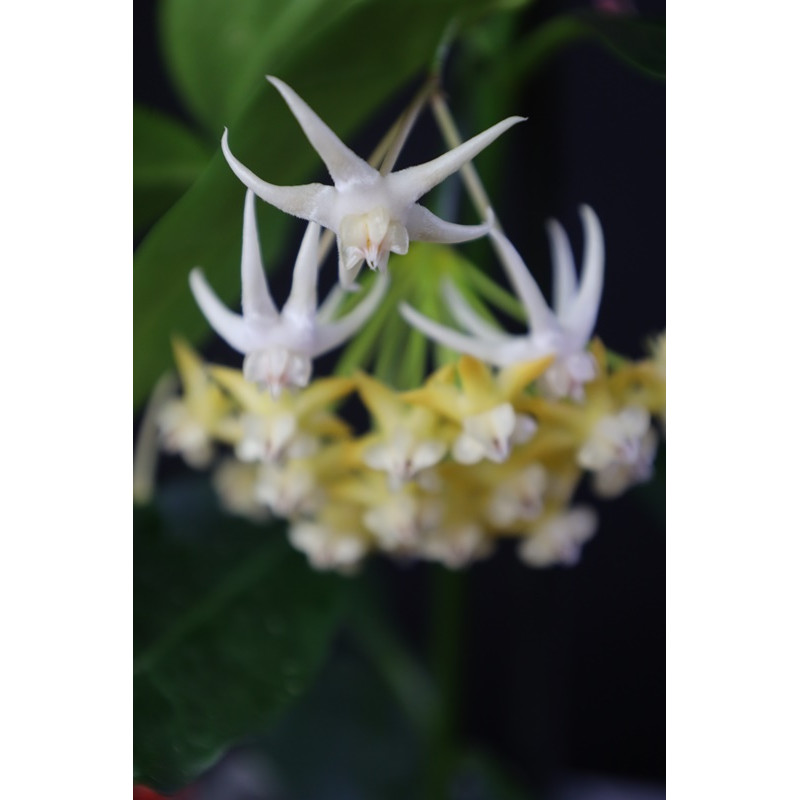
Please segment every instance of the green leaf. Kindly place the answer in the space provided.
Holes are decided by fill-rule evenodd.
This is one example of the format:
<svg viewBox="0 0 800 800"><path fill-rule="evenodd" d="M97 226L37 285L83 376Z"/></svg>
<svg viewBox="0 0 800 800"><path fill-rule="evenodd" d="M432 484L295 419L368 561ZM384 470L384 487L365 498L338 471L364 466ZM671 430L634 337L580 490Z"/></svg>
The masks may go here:
<svg viewBox="0 0 800 800"><path fill-rule="evenodd" d="M281 783L282 797L301 798L347 798L351 800L405 800L422 797L421 774L427 755L425 744L410 725L403 708L389 689L382 675L344 638L322 671L316 684L280 721L263 741L263 749Z"/></svg>
<svg viewBox="0 0 800 800"><path fill-rule="evenodd" d="M262 78L266 71L274 72L291 85L344 140L428 64L444 29L455 12L495 7L489 0L407 0L403 3L366 1L355 3L329 3L319 8L326 25L308 24L290 40L269 35L270 20L258 15L250 21L257 34L271 43L249 53L260 61L245 66L254 83L243 109L226 113L233 153L257 174L279 185L307 182L322 165L276 91ZM196 343L208 329L188 290L187 277L191 267L200 266L221 298L232 303L240 290L238 271L244 189L218 153L192 187L149 233L137 251L134 264L134 401L138 405L170 362L169 336L178 331ZM191 3L175 0L165 14L192 13L217 36L226 17L238 17L240 7L253 8L253 3ZM259 209L264 260L268 270L278 259L290 220L273 209ZM220 66L214 50L202 51L205 35L193 40L187 31L182 49L198 48L195 61L213 73ZM282 259L291 265L294 254L285 252ZM230 84L246 82L245 77L230 78ZM437 141L432 156L442 152Z"/></svg>
<svg viewBox="0 0 800 800"><path fill-rule="evenodd" d="M134 510L134 780L166 791L186 784L234 743L249 735L265 731L283 709L306 690L322 661L351 587L346 578L316 573L287 543L283 525L257 526L220 515L213 498L196 481L163 494L157 506Z"/></svg>
<svg viewBox="0 0 800 800"><path fill-rule="evenodd" d="M233 121L250 96L258 91L265 73L281 69L284 61L299 44L318 35L339 18L347 15L355 6L368 4L374 6L374 0L245 0L164 0L161 17L162 47L173 80L190 110L214 135Z"/></svg>
<svg viewBox="0 0 800 800"><path fill-rule="evenodd" d="M134 105L133 118L134 150L133 171L134 206L134 234L140 234L172 206L202 172L212 154L211 148L179 122L160 113Z"/></svg>

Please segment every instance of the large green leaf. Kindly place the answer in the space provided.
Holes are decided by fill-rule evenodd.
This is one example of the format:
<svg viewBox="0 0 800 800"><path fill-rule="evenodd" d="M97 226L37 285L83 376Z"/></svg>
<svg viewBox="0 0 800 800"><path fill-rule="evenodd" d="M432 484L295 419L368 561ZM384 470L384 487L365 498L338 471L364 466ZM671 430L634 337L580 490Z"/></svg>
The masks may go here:
<svg viewBox="0 0 800 800"><path fill-rule="evenodd" d="M222 516L197 481L161 496L158 507L135 510L134 567L134 764L136 781L167 790L186 784L240 738L263 731L286 705L303 693L321 663L351 586L346 578L314 572L303 557L289 548L282 525L257 526Z"/></svg>
<svg viewBox="0 0 800 800"><path fill-rule="evenodd" d="M315 38L338 18L346 16L355 5L377 5L376 0L237 0L165 0L162 5L161 21L162 47L173 81L190 110L215 134L234 120L250 95L258 90L265 72L280 69L282 62L299 45L310 38Z"/></svg>
<svg viewBox="0 0 800 800"><path fill-rule="evenodd" d="M229 79L238 86L252 80L255 86L244 108L229 117L231 149L245 164L268 180L280 184L307 182L321 163L275 90L262 79L265 72L274 72L289 83L345 140L429 62L448 21L457 13L494 8L492 0L408 0L404 3L367 1L336 5L336 14L326 7L319 12L328 25L309 24L292 39L268 37L272 49L257 49L259 62L239 66L247 75ZM191 268L200 264L222 299L233 302L239 290L238 268L244 188L230 172L220 152L181 200L154 226L137 251L134 268L134 401L140 403L169 362L169 336L177 330L195 342L208 330L189 293L186 278ZM261 209L263 255L268 269L278 258L290 220L272 209ZM225 18L236 17L243 2L191 4L176 0L173 14L193 12L216 35ZM206 60L202 69L216 70L215 51L202 51L203 36L193 45L187 31L183 48L198 48ZM251 20L252 26L262 25L266 37L270 21L259 16ZM291 253L282 257L291 264Z"/></svg>
<svg viewBox="0 0 800 800"><path fill-rule="evenodd" d="M212 154L211 148L181 123L158 112L134 105L133 120L134 148L133 168L134 234L142 232L165 212L194 182L206 166Z"/></svg>

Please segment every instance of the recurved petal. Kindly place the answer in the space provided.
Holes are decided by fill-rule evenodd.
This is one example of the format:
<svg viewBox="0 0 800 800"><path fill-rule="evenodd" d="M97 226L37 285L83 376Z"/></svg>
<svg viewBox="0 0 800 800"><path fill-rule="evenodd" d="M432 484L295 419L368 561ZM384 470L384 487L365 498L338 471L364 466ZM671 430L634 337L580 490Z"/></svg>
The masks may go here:
<svg viewBox="0 0 800 800"><path fill-rule="evenodd" d="M498 348L496 343L483 342L473 337L462 334L438 323L423 315L404 302L400 307L400 312L409 324L416 328L431 339L458 352L470 355L487 362L500 365L498 358Z"/></svg>
<svg viewBox="0 0 800 800"><path fill-rule="evenodd" d="M253 339L243 318L229 310L218 298L205 279L201 269L195 268L190 272L189 281L191 290L199 307L209 323L219 336L225 340L230 346L241 353L247 353L254 344Z"/></svg>
<svg viewBox="0 0 800 800"><path fill-rule="evenodd" d="M379 178L379 173L366 162L350 150L300 97L287 85L275 77L267 76L267 80L278 89L312 145L324 162L337 188L356 182L373 182Z"/></svg>
<svg viewBox="0 0 800 800"><path fill-rule="evenodd" d="M286 213L308 220L313 220L325 227L332 227L334 223L331 212L336 190L332 187L319 184L311 184L296 186L277 186L261 179L239 161L231 152L228 143L228 132L225 128L221 143L224 156L235 175L261 199Z"/></svg>
<svg viewBox="0 0 800 800"><path fill-rule="evenodd" d="M457 322L477 337L485 340L502 342L509 338L507 334L490 324L487 320L480 316L457 289L450 279L445 279L442 283L442 294L449 310Z"/></svg>
<svg viewBox="0 0 800 800"><path fill-rule="evenodd" d="M310 221L303 238L294 267L291 291L283 310L283 315L294 315L310 319L314 316L317 308L318 250L320 228L318 224Z"/></svg>
<svg viewBox="0 0 800 800"><path fill-rule="evenodd" d="M410 205L450 175L456 172L466 163L472 159L508 129L526 118L516 116L507 118L448 152L431 161L387 175L387 183L395 197L404 205Z"/></svg>
<svg viewBox="0 0 800 800"><path fill-rule="evenodd" d="M419 204L414 204L409 208L406 225L410 240L453 244L473 240L488 234L494 223L493 219L479 225L463 225L443 220Z"/></svg>
<svg viewBox="0 0 800 800"><path fill-rule="evenodd" d="M566 234L562 226L556 220L549 220L546 226L553 260L553 295L554 299L553 308L558 317L562 316L575 296L577 280L573 254Z"/></svg>
<svg viewBox="0 0 800 800"><path fill-rule="evenodd" d="M596 322L603 287L604 267L604 243L601 225L595 212L588 205L582 205L580 211L585 235L584 254L580 286L574 300L568 308L560 322L582 342L588 342Z"/></svg>
<svg viewBox="0 0 800 800"><path fill-rule="evenodd" d="M511 282L516 292L526 309L532 331L540 332L559 327L557 322L538 286L518 252L507 238L498 229L493 229L490 233L491 240Z"/></svg>
<svg viewBox="0 0 800 800"><path fill-rule="evenodd" d="M318 356L335 348L354 335L357 330L363 326L379 305L389 285L389 273L379 273L376 278L368 294L355 309L337 321L320 326L313 355Z"/></svg>
<svg viewBox="0 0 800 800"><path fill-rule="evenodd" d="M270 294L261 256L255 208L255 194L249 188L246 193L244 212L241 268L242 290L242 311L245 318L258 317L274 320L279 315Z"/></svg>

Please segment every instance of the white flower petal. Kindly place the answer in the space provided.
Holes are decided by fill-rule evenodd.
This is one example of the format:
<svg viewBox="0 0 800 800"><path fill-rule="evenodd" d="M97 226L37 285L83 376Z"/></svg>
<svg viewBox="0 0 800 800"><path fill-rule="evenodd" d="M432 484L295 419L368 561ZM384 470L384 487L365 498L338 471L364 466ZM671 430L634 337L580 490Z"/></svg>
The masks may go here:
<svg viewBox="0 0 800 800"><path fill-rule="evenodd" d="M320 226L314 222L309 222L301 244L294 267L291 292L281 312L285 316L293 316L310 320L314 317L317 307L318 249Z"/></svg>
<svg viewBox="0 0 800 800"><path fill-rule="evenodd" d="M442 283L442 292L446 305L457 322L477 337L489 341L495 341L500 342L508 340L508 335L493 326L476 312L474 308L470 305L449 279L445 279Z"/></svg>
<svg viewBox="0 0 800 800"><path fill-rule="evenodd" d="M515 116L502 121L435 159L428 162L387 175L387 183L391 191L403 206L413 203L435 186L457 171L466 163L471 160L509 128L526 118Z"/></svg>
<svg viewBox="0 0 800 800"><path fill-rule="evenodd" d="M252 318L277 319L278 311L270 294L261 256L255 208L255 195L249 188L246 193L244 212L241 266L242 294L242 311L245 319Z"/></svg>
<svg viewBox="0 0 800 800"><path fill-rule="evenodd" d="M536 520L541 514L544 506L544 496L548 482L546 470L539 464L532 464L511 478L498 484L489 497L485 511L486 517L492 525L501 528L510 528L515 522Z"/></svg>
<svg viewBox="0 0 800 800"><path fill-rule="evenodd" d="M603 286L604 260L604 244L602 230L598 217L589 206L583 205L580 209L584 229L585 243L581 280L577 295L560 321L581 342L585 344L589 339L596 323Z"/></svg>
<svg viewBox="0 0 800 800"><path fill-rule="evenodd" d="M333 227L331 211L336 195L335 188L321 184L311 184L296 186L276 186L261 179L235 158L228 145L228 132L225 128L221 143L224 156L235 175L262 200L289 214L308 220L313 220L326 227Z"/></svg>
<svg viewBox="0 0 800 800"><path fill-rule="evenodd" d="M531 330L539 332L557 328L558 324L555 316L550 309L538 285L517 251L508 239L498 229L493 229L490 233L490 238L516 292L526 309Z"/></svg>
<svg viewBox="0 0 800 800"><path fill-rule="evenodd" d="M345 248L341 237L337 235L338 267L339 284L346 292L352 292L359 291L359 287L354 285L364 259L359 253L351 248Z"/></svg>
<svg viewBox="0 0 800 800"><path fill-rule="evenodd" d="M514 427L509 440L514 444L524 444L532 438L538 429L538 425L534 418L526 414L515 414Z"/></svg>
<svg viewBox="0 0 800 800"><path fill-rule="evenodd" d="M553 309L559 318L563 315L575 296L577 284L577 277L573 254L566 234L563 227L556 220L549 220L546 225L553 262Z"/></svg>
<svg viewBox="0 0 800 800"><path fill-rule="evenodd" d="M312 356L315 357L334 349L352 336L357 330L363 326L379 305L389 285L389 276L387 272L377 275L368 295L350 312L339 320L319 326L316 335L316 343Z"/></svg>
<svg viewBox="0 0 800 800"><path fill-rule="evenodd" d="M336 283L318 309L316 316L317 323L323 325L332 321L338 311L342 301L345 297L346 291L341 285Z"/></svg>
<svg viewBox="0 0 800 800"><path fill-rule="evenodd" d="M303 130L312 146L323 160L336 186L340 188L354 182L373 183L379 178L379 173L366 162L350 150L300 97L284 82L272 76L267 76L267 80L278 89Z"/></svg>
<svg viewBox="0 0 800 800"><path fill-rule="evenodd" d="M577 563L580 557L582 545L594 535L597 527L597 515L593 510L585 507L578 507L555 515L536 527L535 531L521 542L518 549L518 555L523 562L531 566L546 567L558 565L571 566Z"/></svg>
<svg viewBox="0 0 800 800"><path fill-rule="evenodd" d="M413 240L449 244L464 242L479 238L487 234L494 223L493 219L479 225L463 225L443 220L419 204L413 204L408 211L406 225L409 237Z"/></svg>
<svg viewBox="0 0 800 800"><path fill-rule="evenodd" d="M254 341L252 333L242 317L229 310L219 299L206 281L200 268L194 268L189 275L189 282L191 290L198 305L209 323L219 336L223 339L233 348L241 353L246 353L252 348Z"/></svg>
<svg viewBox="0 0 800 800"><path fill-rule="evenodd" d="M505 462L511 450L512 439L517 423L517 417L510 403L504 403L482 413L467 417L463 421L463 432L456 441L453 448L453 458L460 463L470 464L485 458L497 463Z"/></svg>
<svg viewBox="0 0 800 800"><path fill-rule="evenodd" d="M250 352L244 359L243 372L246 380L268 389L273 399L277 399L286 387L302 388L308 385L312 372L311 358L303 352L296 352L278 344L274 344L268 347Z"/></svg>
<svg viewBox="0 0 800 800"><path fill-rule="evenodd" d="M462 433L455 441L452 448L452 454L455 461L461 464L469 465L477 463L484 458L486 450L482 443L466 433Z"/></svg>
<svg viewBox="0 0 800 800"><path fill-rule="evenodd" d="M503 365L498 358L500 350L495 343L484 342L457 332L440 324L421 314L406 303L401 303L400 312L407 322L431 339L458 352L465 353L492 364Z"/></svg>

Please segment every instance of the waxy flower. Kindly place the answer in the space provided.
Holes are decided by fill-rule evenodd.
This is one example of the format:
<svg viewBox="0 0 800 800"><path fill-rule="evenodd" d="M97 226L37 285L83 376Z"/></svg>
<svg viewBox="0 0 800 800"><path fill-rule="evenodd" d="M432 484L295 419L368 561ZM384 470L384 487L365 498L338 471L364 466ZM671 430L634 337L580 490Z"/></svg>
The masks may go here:
<svg viewBox="0 0 800 800"><path fill-rule="evenodd" d="M245 355L243 370L246 379L268 389L275 398L286 387L305 387L309 382L314 358L339 346L358 330L378 306L388 285L388 276L379 276L366 298L352 312L333 322L317 311L317 289L319 225L310 223L303 239L294 267L291 293L281 312L277 310L269 290L262 263L256 220L254 193L248 189L245 202L241 267L242 285L242 316L231 312L212 291L199 268L192 270L189 280L191 289L197 302L212 328L234 349Z"/></svg>
<svg viewBox="0 0 800 800"><path fill-rule="evenodd" d="M462 464L474 464L484 459L499 463L506 461L514 446L529 441L536 431L536 423L530 415L517 413L513 404L525 387L547 369L551 359L544 358L507 368L495 376L484 364L472 357L463 356L456 365L447 365L431 376L422 388L406 392L403 396L407 402L427 407L460 426L461 431L453 443L452 450L453 459Z"/></svg>
<svg viewBox="0 0 800 800"><path fill-rule="evenodd" d="M592 509L585 507L577 507L562 511L557 511L541 521L536 523L532 531L523 538L518 548L518 555L523 562L533 567L548 567L557 565L572 566L579 562L582 546L595 535L598 523L597 515Z"/></svg>
<svg viewBox="0 0 800 800"><path fill-rule="evenodd" d="M359 393L375 421L377 430L365 437L362 441L364 463L372 469L385 472L391 488L398 489L405 483L443 459L449 446L443 435L442 426L434 413L423 407L411 406L387 386L363 373L358 373L355 378Z"/></svg>
<svg viewBox="0 0 800 800"><path fill-rule="evenodd" d="M647 480L652 476L653 463L657 449L658 439L656 432L651 427L649 414L645 409L635 406L627 406L617 413L604 416L597 421L590 434L577 453L577 460L580 466L594 473L593 487L598 495L605 497L616 497L632 486Z"/></svg>
<svg viewBox="0 0 800 800"><path fill-rule="evenodd" d="M325 163L334 185L310 184L299 186L276 186L261 179L237 160L229 150L227 129L222 137L222 149L230 167L243 183L265 201L285 212L316 223L335 232L338 238L340 283L345 286L352 284L363 261L373 270L385 271L390 253L406 254L410 240L450 243L462 242L483 236L489 231L491 220L481 225L466 226L444 221L419 204L417 200L473 158L523 117L510 117L432 161L389 174L383 175L350 150L292 89L276 78L268 76L268 80L278 89L312 145Z"/></svg>
<svg viewBox="0 0 800 800"><path fill-rule="evenodd" d="M183 398L170 398L158 412L156 424L162 446L168 452L181 454L188 465L198 469L208 467L214 456L214 438L219 432L231 404L210 377L199 356L185 341L176 338L172 341L174 355L183 388Z"/></svg>
<svg viewBox="0 0 800 800"><path fill-rule="evenodd" d="M337 503L326 505L314 520L297 520L289 529L289 539L291 544L306 555L314 568L323 570L335 569L346 574L352 573L362 560L371 547L371 535L363 526L361 521L362 511L356 504Z"/></svg>
<svg viewBox="0 0 800 800"><path fill-rule="evenodd" d="M292 395L285 393L276 398L263 392L245 379L240 371L224 367L214 367L210 370L216 382L228 392L241 408L241 414L230 420L224 432L226 441L233 446L238 459L248 462L278 463L290 458L306 457L317 451L321 438L338 440L349 435L349 427L325 408L349 394L353 387L352 380L340 377L317 379L308 387Z"/></svg>
<svg viewBox="0 0 800 800"><path fill-rule="evenodd" d="M225 510L232 514L242 516L254 522L263 522L271 517L270 511L257 495L258 464L252 463L246 463L232 457L228 457L221 462L214 472L212 482L222 505Z"/></svg>
<svg viewBox="0 0 800 800"><path fill-rule="evenodd" d="M537 284L511 242L496 228L490 232L491 239L511 282L524 306L529 322L528 334L515 336L507 334L489 325L450 283L444 285L444 298L455 319L468 331L470 335L453 330L434 321L404 303L400 310L407 321L427 336L445 346L500 367L504 367L553 355L555 360L542 377L542 383L548 394L557 397L569 396L579 401L583 396L583 385L594 378L596 370L592 356L585 351L596 321L603 284L604 249L602 232L598 218L588 206L581 206L581 213L585 234L582 278L579 285L574 261L564 229L553 220L547 225L554 261L554 308L550 309Z"/></svg>

